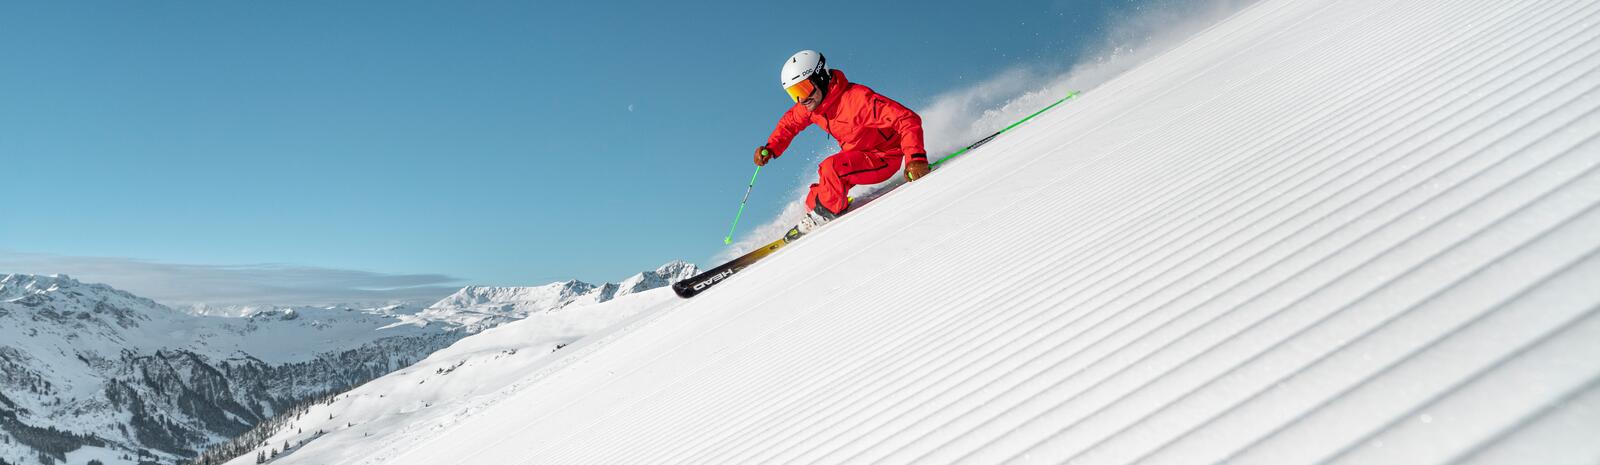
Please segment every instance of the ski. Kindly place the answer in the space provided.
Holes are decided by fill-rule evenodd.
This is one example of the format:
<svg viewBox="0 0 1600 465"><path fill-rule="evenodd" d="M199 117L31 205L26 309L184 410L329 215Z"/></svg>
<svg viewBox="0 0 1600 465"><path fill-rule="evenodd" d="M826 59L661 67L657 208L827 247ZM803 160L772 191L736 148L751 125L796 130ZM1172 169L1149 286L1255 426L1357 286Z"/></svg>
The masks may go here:
<svg viewBox="0 0 1600 465"><path fill-rule="evenodd" d="M717 267L673 284L672 288L677 295L683 298L690 298L718 283L722 282L745 268L776 251L789 243L799 239L803 235L798 228L791 228L782 239L777 240L756 249Z"/></svg>

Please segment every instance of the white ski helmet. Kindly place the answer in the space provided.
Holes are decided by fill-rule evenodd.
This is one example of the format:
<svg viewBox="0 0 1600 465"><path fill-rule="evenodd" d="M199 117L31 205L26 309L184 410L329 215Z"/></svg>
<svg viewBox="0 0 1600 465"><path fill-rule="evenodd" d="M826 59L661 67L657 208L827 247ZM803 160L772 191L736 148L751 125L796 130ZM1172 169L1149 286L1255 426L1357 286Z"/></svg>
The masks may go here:
<svg viewBox="0 0 1600 465"><path fill-rule="evenodd" d="M814 90L819 89L825 92L831 77L822 54L812 50L803 50L796 53L785 62L780 75L781 85L796 103L802 100Z"/></svg>

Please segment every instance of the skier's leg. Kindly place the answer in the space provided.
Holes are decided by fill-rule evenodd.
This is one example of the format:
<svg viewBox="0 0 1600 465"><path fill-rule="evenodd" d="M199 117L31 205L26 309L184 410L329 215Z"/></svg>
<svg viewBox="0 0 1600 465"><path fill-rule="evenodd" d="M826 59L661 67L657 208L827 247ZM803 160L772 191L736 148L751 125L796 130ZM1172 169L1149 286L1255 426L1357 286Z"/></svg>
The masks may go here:
<svg viewBox="0 0 1600 465"><path fill-rule="evenodd" d="M811 186L806 198L806 207L814 211L820 206L835 216L842 213L848 206L848 190L857 185L874 184L888 180L898 169L899 156L863 152L846 151L828 157L818 167L819 181Z"/></svg>

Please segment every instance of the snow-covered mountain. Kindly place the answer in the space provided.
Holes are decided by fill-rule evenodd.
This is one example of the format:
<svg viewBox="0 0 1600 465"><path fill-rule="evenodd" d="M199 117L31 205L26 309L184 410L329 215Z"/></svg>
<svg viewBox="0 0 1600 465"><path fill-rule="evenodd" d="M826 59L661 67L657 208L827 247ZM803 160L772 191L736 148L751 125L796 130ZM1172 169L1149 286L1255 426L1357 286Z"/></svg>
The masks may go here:
<svg viewBox="0 0 1600 465"><path fill-rule="evenodd" d="M289 311L300 312L318 309L359 309L366 312L392 315L413 314L429 305L431 301L421 302L363 302L308 306L258 305L233 305L195 304L179 306L168 306L182 312L199 316L234 317L248 317L256 314Z"/></svg>
<svg viewBox="0 0 1600 465"><path fill-rule="evenodd" d="M279 464L722 464L877 463L1594 464L1600 452L1600 197L1600 1L1572 0L1522 2L1442 0L1360 1L1264 0L911 184L879 198L689 301L643 301L613 329L547 356L550 338L519 336L513 324L466 339L412 370L395 373L325 405L232 464L247 464L271 447ZM460 362L482 368L442 374Z"/></svg>
<svg viewBox="0 0 1600 465"><path fill-rule="evenodd" d="M558 310L573 304L594 304L635 293L665 286L673 282L693 276L698 271L694 265L681 261L672 261L654 270L638 273L618 283L605 283L596 285L574 280L533 287L498 287L472 286L466 287L417 313L416 320L442 322L475 329L491 327L505 322L519 320L536 313Z"/></svg>
<svg viewBox="0 0 1600 465"><path fill-rule="evenodd" d="M465 335L447 330L405 326L377 330L395 321L381 309L307 308L260 312L244 318L198 317L102 284L83 283L66 276L0 275L0 393L6 400L0 404L0 458L15 464L65 459L69 451L81 451L106 463L129 463L139 459L169 462L242 432L303 398L360 383L413 362Z"/></svg>
<svg viewBox="0 0 1600 465"><path fill-rule="evenodd" d="M469 288L433 305L390 304L377 307L313 306L253 308L238 317L205 316L178 310L102 284L83 283L69 276L0 275L0 440L0 460L15 464L92 460L109 464L148 461L172 463L239 434L303 400L348 388L413 363L461 338L496 325L584 303L599 303L624 294L618 284L591 285L575 281L527 288ZM692 264L673 262L622 281L660 283L695 272ZM560 315L542 321L562 321Z"/></svg>
<svg viewBox="0 0 1600 465"><path fill-rule="evenodd" d="M531 382L583 359L566 354L584 354L603 347L616 329L640 324L658 311L681 303L669 288L656 288L624 295L605 302L575 302L559 312L538 313L461 340L422 361L323 402L312 405L241 451L243 455L227 463L250 464L260 457L280 460L295 456L299 449L315 443L318 453L304 458L320 463L350 463L387 446L401 451L405 447L392 441L411 441L448 428L494 406L498 399L529 388Z"/></svg>

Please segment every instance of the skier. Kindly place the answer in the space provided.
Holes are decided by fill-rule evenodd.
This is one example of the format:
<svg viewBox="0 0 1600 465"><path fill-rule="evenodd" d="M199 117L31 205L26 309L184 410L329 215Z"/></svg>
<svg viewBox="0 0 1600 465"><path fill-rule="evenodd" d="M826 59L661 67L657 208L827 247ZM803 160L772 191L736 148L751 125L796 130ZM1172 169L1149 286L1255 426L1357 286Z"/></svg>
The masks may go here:
<svg viewBox="0 0 1600 465"><path fill-rule="evenodd" d="M841 71L828 69L820 52L805 49L795 54L785 62L780 75L781 84L795 103L781 118L765 145L756 149L754 163L760 167L781 155L799 132L812 124L820 126L839 143L841 151L824 159L818 167L819 181L811 185L805 199L808 212L797 227L799 233L806 233L846 212L849 206L848 193L853 186L883 183L903 166L906 180L915 181L929 172L920 116L899 103L875 92L866 86L849 82Z"/></svg>

